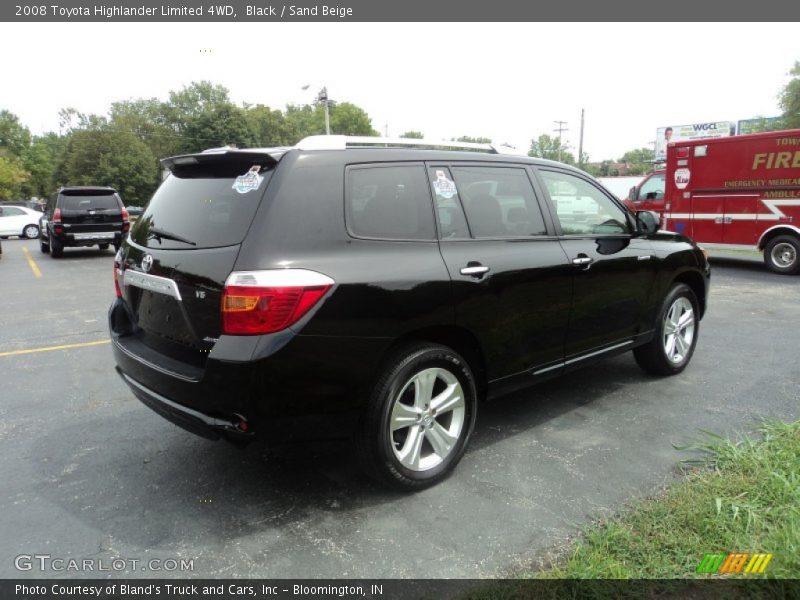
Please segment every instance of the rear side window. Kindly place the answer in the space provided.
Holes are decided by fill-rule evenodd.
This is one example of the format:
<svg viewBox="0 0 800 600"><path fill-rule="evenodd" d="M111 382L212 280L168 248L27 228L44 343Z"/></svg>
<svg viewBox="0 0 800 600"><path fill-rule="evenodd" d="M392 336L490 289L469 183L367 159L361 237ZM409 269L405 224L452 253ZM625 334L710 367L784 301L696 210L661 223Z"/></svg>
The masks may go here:
<svg viewBox="0 0 800 600"><path fill-rule="evenodd" d="M120 209L120 205L115 194L106 195L73 195L71 194L62 196L59 206L62 210L101 210Z"/></svg>
<svg viewBox="0 0 800 600"><path fill-rule="evenodd" d="M254 165L249 163L226 161L219 161L175 169L161 184L131 231L131 236L136 243L147 247L173 249L222 247L238 244L242 242L253 219L272 171L269 165ZM186 241L181 241L163 236L164 231Z"/></svg>
<svg viewBox="0 0 800 600"><path fill-rule="evenodd" d="M531 183L525 170L520 168L474 166L476 167L453 167L452 172L472 235L476 238L523 237L543 235L547 234L545 223Z"/></svg>
<svg viewBox="0 0 800 600"><path fill-rule="evenodd" d="M433 240L435 236L432 207L424 170L421 165L400 165L380 166L376 165L367 167L349 167L347 173L345 208L348 229L355 237L395 240Z"/></svg>

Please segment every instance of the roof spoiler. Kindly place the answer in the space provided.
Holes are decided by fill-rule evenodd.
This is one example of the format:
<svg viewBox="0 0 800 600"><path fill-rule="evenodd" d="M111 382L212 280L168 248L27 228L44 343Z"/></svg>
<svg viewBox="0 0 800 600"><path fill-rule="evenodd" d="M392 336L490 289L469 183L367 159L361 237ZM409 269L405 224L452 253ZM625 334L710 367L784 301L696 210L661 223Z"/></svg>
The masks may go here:
<svg viewBox="0 0 800 600"><path fill-rule="evenodd" d="M276 164L288 148L238 149L224 147L226 148L217 148L199 153L174 156L163 159L159 162L163 167L172 171L177 168L231 161L258 164L264 166L272 166Z"/></svg>

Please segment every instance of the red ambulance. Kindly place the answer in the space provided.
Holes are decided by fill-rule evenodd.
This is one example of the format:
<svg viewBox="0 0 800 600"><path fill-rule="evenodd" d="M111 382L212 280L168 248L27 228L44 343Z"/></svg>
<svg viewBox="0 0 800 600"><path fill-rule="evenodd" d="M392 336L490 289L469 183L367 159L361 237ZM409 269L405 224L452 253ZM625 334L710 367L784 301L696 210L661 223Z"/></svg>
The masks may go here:
<svg viewBox="0 0 800 600"><path fill-rule="evenodd" d="M756 248L762 251L766 265L774 272L785 274L800 274L800 129L720 138L679 141L668 145L666 169L656 171L631 190L625 203L636 210L650 210L661 214L663 227L689 236L708 248Z"/></svg>

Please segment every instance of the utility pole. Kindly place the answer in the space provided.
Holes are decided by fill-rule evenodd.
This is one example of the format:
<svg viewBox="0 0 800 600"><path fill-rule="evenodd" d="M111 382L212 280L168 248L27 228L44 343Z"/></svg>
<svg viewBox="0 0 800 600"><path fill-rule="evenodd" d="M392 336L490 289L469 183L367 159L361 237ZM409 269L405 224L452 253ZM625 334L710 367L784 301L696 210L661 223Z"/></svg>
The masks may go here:
<svg viewBox="0 0 800 600"><path fill-rule="evenodd" d="M583 167L583 149L584 127L584 115L585 111L582 107L581 112L581 123L580 127L579 148L578 165Z"/></svg>
<svg viewBox="0 0 800 600"><path fill-rule="evenodd" d="M319 92L317 100L324 105L325 123L326 135L330 135L330 126L329 105L329 101L327 89L328 88L324 87Z"/></svg>
<svg viewBox="0 0 800 600"><path fill-rule="evenodd" d="M562 133L569 130L563 126L568 123L565 121L555 120L554 123L558 124L558 128L552 131L559 133L558 161L561 162L562 158Z"/></svg>

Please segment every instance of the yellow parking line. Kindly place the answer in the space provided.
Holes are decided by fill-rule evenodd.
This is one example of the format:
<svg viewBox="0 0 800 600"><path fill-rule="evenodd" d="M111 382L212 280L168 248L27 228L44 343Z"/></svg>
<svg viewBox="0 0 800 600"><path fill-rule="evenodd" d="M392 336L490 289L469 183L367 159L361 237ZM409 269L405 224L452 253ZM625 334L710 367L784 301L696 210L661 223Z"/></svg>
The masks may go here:
<svg viewBox="0 0 800 600"><path fill-rule="evenodd" d="M41 278L42 274L38 266L33 258L27 248L23 247L22 250L31 269L33 273L36 278Z"/></svg>
<svg viewBox="0 0 800 600"><path fill-rule="evenodd" d="M102 345L110 343L110 339L103 339L90 342L86 342L53 346L36 348L11 351L0 352L0 357L21 355L51 351L73 349Z"/></svg>

